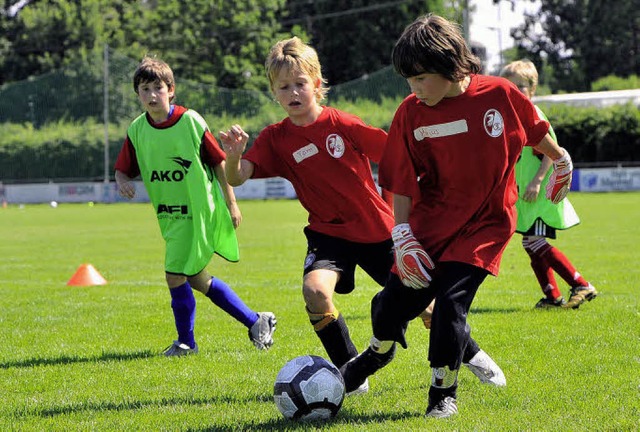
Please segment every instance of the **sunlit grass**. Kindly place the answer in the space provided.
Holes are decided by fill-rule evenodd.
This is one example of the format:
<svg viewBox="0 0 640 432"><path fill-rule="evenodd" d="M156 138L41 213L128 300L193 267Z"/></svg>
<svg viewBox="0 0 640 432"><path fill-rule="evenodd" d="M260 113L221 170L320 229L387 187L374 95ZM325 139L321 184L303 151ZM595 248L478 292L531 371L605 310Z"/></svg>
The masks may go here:
<svg viewBox="0 0 640 432"><path fill-rule="evenodd" d="M41 205L0 209L0 294L2 309L0 320L0 430L30 431L109 430L190 430L194 431L297 430L375 431L452 430L510 431L517 430L637 430L640 416L640 336L639 285L640 194L571 194L571 199L583 222L554 241L602 294L576 311L539 311L532 308L541 295L517 235L506 250L499 278L489 278L476 296L469 319L474 337L505 371L509 385L502 390L481 385L467 369L460 372L459 416L444 421L424 418L430 374L427 361L428 334L418 321L408 329L409 350L399 350L396 361L372 377L369 394L346 399L337 418L325 425L300 425L283 419L272 402L272 386L279 368L293 357L305 354L326 355L308 323L301 294L300 282L306 244L302 232L307 217L297 201L242 201L244 220L239 230L241 261L233 265L215 257L208 270L228 282L253 309L274 311L279 319L275 345L268 352L258 352L248 340L246 329L199 294L196 334L201 354L186 358L164 358L158 354L176 337L163 271L163 245L151 207L144 204L95 205L62 204L57 208ZM378 288L364 273L358 272L358 288L352 294L335 298L359 347L364 347L370 336L369 301ZM107 286L73 287L65 284L82 263L92 263L108 281Z"/></svg>

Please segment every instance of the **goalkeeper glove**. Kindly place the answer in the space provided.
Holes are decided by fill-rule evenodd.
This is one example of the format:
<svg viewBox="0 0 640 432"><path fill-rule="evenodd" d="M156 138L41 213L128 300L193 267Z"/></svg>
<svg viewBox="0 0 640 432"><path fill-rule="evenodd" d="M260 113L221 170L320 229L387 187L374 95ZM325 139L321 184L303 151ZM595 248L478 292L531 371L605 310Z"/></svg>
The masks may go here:
<svg viewBox="0 0 640 432"><path fill-rule="evenodd" d="M432 260L420 244L415 238L408 223L403 223L395 226L392 231L392 237L394 244L395 264L395 268L400 279L404 285L416 289L427 288L431 280L428 270L433 270L435 266Z"/></svg>
<svg viewBox="0 0 640 432"><path fill-rule="evenodd" d="M569 191L571 183L573 167L569 153L563 148L564 155L553 162L553 171L548 182L546 189L546 197L551 200L555 204L557 204L565 198Z"/></svg>

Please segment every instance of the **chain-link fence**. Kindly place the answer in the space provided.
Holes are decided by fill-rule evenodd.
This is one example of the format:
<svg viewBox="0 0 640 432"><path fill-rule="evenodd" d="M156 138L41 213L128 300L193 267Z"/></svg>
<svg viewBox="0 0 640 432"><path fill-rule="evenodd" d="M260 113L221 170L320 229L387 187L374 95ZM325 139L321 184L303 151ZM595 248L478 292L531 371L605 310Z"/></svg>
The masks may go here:
<svg viewBox="0 0 640 432"><path fill-rule="evenodd" d="M20 82L7 84L0 88L0 180L6 183L27 181L34 182L64 179L93 180L110 177L114 160L124 137L126 125L142 111L132 87L132 77L138 61L106 49L104 58L91 62L80 63ZM285 114L274 102L270 92L226 89L182 79L176 76L176 102L199 112L208 121L215 119L217 123L227 125L227 120L241 119L254 136L267 125L283 118ZM387 97L406 95L408 90L405 80L395 74L391 66L350 82L330 86L327 104L342 100L350 101L368 99L375 102ZM209 124L213 129L223 126Z"/></svg>

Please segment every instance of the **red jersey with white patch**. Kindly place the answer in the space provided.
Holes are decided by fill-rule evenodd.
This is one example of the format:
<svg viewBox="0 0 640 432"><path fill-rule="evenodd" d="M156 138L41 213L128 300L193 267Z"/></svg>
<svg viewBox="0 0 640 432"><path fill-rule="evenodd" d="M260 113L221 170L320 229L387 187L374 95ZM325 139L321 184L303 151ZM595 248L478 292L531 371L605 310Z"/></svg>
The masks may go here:
<svg viewBox="0 0 640 432"><path fill-rule="evenodd" d="M319 117L313 124L301 127L294 125L288 118L263 130L243 157L254 164L253 178L283 177L291 182L302 205L309 212L309 228L320 233L360 243L373 243L388 239L394 222L392 211L380 195L372 175L370 161L379 162L386 144L386 134L384 130L368 126L358 117L329 107L324 107Z"/></svg>
<svg viewBox="0 0 640 432"><path fill-rule="evenodd" d="M406 98L397 110L389 132L387 148L380 164L380 185L394 193L414 198L409 222L416 237L435 261L455 261L471 264L497 275L502 254L515 229L517 192L514 173L514 167L524 145L537 145L548 132L549 124L538 116L534 106L517 88L502 78L472 74L469 86L464 93L456 97L442 99L435 107L429 107L412 95Z"/></svg>

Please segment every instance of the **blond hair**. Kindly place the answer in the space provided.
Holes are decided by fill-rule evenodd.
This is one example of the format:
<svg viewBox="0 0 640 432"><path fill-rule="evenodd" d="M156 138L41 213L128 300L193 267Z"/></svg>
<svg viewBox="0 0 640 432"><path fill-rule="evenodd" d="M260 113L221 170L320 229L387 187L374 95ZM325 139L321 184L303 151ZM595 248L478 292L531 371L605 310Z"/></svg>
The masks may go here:
<svg viewBox="0 0 640 432"><path fill-rule="evenodd" d="M508 64L501 70L500 75L501 76L508 79L514 78L518 78L526 80L533 95L538 85L538 73L535 64L531 61L527 59L514 61Z"/></svg>
<svg viewBox="0 0 640 432"><path fill-rule="evenodd" d="M151 56L145 56L134 72L133 83L134 90L138 95L138 88L141 83L152 82L164 82L167 86L169 90L175 89L175 82L172 69L163 61ZM169 99L172 100L173 96Z"/></svg>
<svg viewBox="0 0 640 432"><path fill-rule="evenodd" d="M266 73L269 80L272 93L274 90L274 84L281 71L285 70L290 72L297 71L309 76L314 82L320 81L320 85L316 94L317 101L323 100L329 90L326 86L326 80L323 78L319 59L316 51L311 46L304 43L297 37L279 41L272 47L268 56L265 62Z"/></svg>

